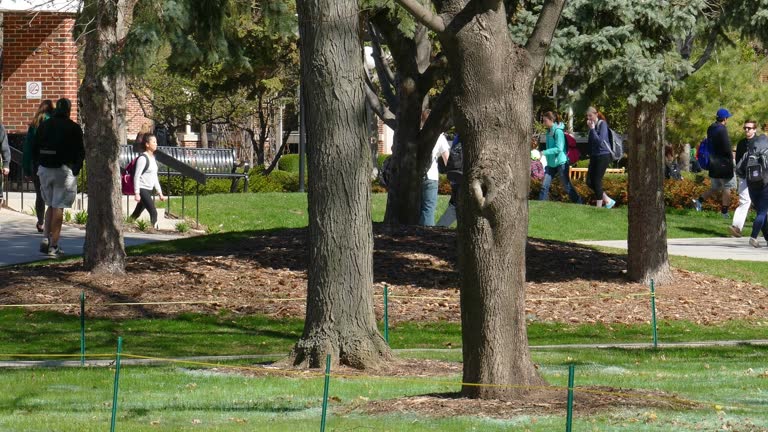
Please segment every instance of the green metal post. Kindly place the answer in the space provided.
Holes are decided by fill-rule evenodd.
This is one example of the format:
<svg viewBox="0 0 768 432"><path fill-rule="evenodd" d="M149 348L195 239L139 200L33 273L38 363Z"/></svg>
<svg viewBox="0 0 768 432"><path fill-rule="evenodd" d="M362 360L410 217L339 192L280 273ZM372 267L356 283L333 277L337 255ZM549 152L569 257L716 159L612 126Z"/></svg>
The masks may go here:
<svg viewBox="0 0 768 432"><path fill-rule="evenodd" d="M655 297L655 290L654 281L655 280L651 279L650 287L651 291L651 297L652 319L652 330L653 344L653 348L656 349L658 345L657 324L656 312Z"/></svg>
<svg viewBox="0 0 768 432"><path fill-rule="evenodd" d="M121 365L122 338L122 337L118 337L118 341L115 366L115 375L113 393L112 413L111 418L111 423L110 432L114 432L115 430L118 398L119 380Z"/></svg>
<svg viewBox="0 0 768 432"><path fill-rule="evenodd" d="M325 431L327 412L329 392L330 373L331 363L331 355L327 354L326 365L323 400L322 409L321 426L320 431L323 432Z"/></svg>
<svg viewBox="0 0 768 432"><path fill-rule="evenodd" d="M574 385L575 365L571 364L569 367L568 385L567 406L566 432L572 432L573 408L573 393Z"/></svg>
<svg viewBox="0 0 768 432"><path fill-rule="evenodd" d="M81 361L80 359L81 366L85 366L85 354L86 350L85 335L85 294L82 290L80 298L80 343Z"/></svg>
<svg viewBox="0 0 768 432"><path fill-rule="evenodd" d="M384 297L383 301L384 305L383 304L384 312L384 338L387 344L389 344L388 313L388 287L386 284L384 287Z"/></svg>

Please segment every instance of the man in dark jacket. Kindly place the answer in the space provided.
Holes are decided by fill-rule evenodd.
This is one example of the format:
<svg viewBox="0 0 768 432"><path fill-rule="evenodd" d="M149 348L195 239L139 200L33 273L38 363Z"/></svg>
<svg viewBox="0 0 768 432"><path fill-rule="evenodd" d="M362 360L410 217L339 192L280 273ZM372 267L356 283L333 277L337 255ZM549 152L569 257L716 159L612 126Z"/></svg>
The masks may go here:
<svg viewBox="0 0 768 432"><path fill-rule="evenodd" d="M746 179L737 172L739 203L738 207L735 212L732 224L730 227L731 234L735 237L742 237L742 230L744 226L751 203L748 189ZM757 128L757 121L749 119L744 122L743 130L744 128L745 138L741 139L737 144L735 161L738 164L746 153L749 145L758 137Z"/></svg>
<svg viewBox="0 0 768 432"><path fill-rule="evenodd" d="M733 152L726 124L731 114L726 108L720 108L716 114L716 121L707 129L707 137L711 144L709 175L711 181L711 185L710 189L698 198L693 200L694 206L697 211L701 211L703 202L712 195L717 192L721 192L721 213L724 219L729 219L728 210L730 203L730 190L736 188L736 184L734 174L734 169Z"/></svg>
<svg viewBox="0 0 768 432"><path fill-rule="evenodd" d="M9 144L7 134L5 128L0 124L0 158L2 161L2 166L0 174L0 208L4 205L3 190L3 183L4 177L8 175L10 171L9 166L11 160L11 156Z"/></svg>
<svg viewBox="0 0 768 432"><path fill-rule="evenodd" d="M82 130L79 125L70 119L71 111L71 102L65 98L57 100L55 112L51 118L39 126L32 148L33 159L39 166L38 170L41 186L41 193L45 202L50 207L46 215L44 229L44 237L40 246L40 251L54 257L58 257L63 253L58 245L63 219L63 212L65 208L70 208L74 202L77 192L77 176L82 168L85 155Z"/></svg>

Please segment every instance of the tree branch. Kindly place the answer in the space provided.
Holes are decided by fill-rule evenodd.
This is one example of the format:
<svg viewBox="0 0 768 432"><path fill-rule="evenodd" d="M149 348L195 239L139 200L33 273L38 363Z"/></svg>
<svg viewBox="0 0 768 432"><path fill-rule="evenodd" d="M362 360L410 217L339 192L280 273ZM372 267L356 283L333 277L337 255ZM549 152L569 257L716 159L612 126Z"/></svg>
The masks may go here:
<svg viewBox="0 0 768 432"><path fill-rule="evenodd" d="M366 91L366 101L370 107L379 118L389 127L393 130L397 128L397 120L395 115L383 104L373 88L373 85L366 73L365 75L366 79L365 93Z"/></svg>
<svg viewBox="0 0 768 432"><path fill-rule="evenodd" d="M377 74L384 96L387 102L392 109L397 110L398 101L394 91L396 79L395 75L384 58L381 46L381 35L371 22L371 20L368 20L369 33L373 44L373 56Z"/></svg>
<svg viewBox="0 0 768 432"><path fill-rule="evenodd" d="M451 123L451 86L447 85L435 100L429 115L424 125L417 136L419 143L418 155L431 155L431 152L439 135L450 127ZM419 167L426 170L429 166L425 165L429 160L419 160Z"/></svg>
<svg viewBox="0 0 768 432"><path fill-rule="evenodd" d="M417 87L424 93L430 90L439 76L445 72L448 64L447 57L441 53L439 53L428 67L419 77L417 81Z"/></svg>
<svg viewBox="0 0 768 432"><path fill-rule="evenodd" d="M418 21L431 30L439 34L444 32L446 27L445 23L442 17L433 13L430 9L419 2L419 0L397 0L398 3L404 8Z"/></svg>
<svg viewBox="0 0 768 432"><path fill-rule="evenodd" d="M711 30L707 39L707 44L704 51L701 55L693 65L693 70L691 74L696 72L708 62L713 52L716 45L717 40L721 30L719 23L718 22Z"/></svg>
<svg viewBox="0 0 768 432"><path fill-rule="evenodd" d="M563 9L565 4L565 0L547 0L542 9L532 34L528 40L525 47L531 58L531 64L534 70L534 74L538 74L544 63L546 54L549 49Z"/></svg>

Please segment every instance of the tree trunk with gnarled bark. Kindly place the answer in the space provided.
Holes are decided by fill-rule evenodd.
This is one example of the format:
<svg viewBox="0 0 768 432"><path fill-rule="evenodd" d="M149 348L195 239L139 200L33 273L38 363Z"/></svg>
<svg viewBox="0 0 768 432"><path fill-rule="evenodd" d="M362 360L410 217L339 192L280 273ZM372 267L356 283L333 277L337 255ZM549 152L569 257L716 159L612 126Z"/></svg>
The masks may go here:
<svg viewBox="0 0 768 432"><path fill-rule="evenodd" d="M361 368L375 367L380 361L391 357L390 350L377 329L373 307L372 230L370 199L370 176L372 165L368 148L365 118L365 97L356 0L299 0L298 5L301 40L302 81L307 103L306 122L308 139L309 183L308 193L309 213L309 239L307 309L303 335L292 351L291 357L294 364L315 367L323 365L327 354L331 355L334 362Z"/></svg>
<svg viewBox="0 0 768 432"><path fill-rule="evenodd" d="M136 0L119 0L115 1L93 0L86 2L84 8L94 13L94 19L87 29L85 38L86 42L84 55L85 77L80 89L81 113L84 122L88 195L88 213L84 249L84 263L87 268L97 272L117 274L125 272L125 256L122 227L121 194L118 160L120 145L125 142L125 100L127 89L125 76L118 72L105 72L104 68L110 58L116 51L118 43L127 33Z"/></svg>
<svg viewBox="0 0 768 432"><path fill-rule="evenodd" d="M465 396L477 398L520 398L534 387L546 384L539 375L530 356L525 319L525 249L527 240L529 169L529 142L533 121L532 104L533 82L541 69L564 5L564 0L549 0L545 2L533 32L524 48L512 42L507 27L507 13L502 0L471 2L464 0L442 0L438 14L434 14L417 0L397 0L424 24L437 32L447 54L452 86L454 123L462 139L464 180L460 192L458 228L460 270L462 275L461 290L462 346L464 364L463 381L467 383L492 384L487 386L464 385L462 392Z"/></svg>
<svg viewBox="0 0 768 432"><path fill-rule="evenodd" d="M666 111L666 98L654 103L642 102L630 107L629 120L629 139L632 144L632 150L628 155L628 193L629 197L628 210L628 276L633 280L648 284L652 279L659 284L669 282L672 276L669 264L667 245L667 232L664 195L664 146Z"/></svg>

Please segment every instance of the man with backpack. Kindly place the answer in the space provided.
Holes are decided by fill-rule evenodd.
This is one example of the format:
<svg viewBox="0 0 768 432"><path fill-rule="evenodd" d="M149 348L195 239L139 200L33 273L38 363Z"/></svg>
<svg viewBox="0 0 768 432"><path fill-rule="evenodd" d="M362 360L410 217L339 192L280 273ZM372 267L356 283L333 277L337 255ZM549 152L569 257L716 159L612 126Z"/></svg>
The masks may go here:
<svg viewBox="0 0 768 432"><path fill-rule="evenodd" d="M57 101L55 110L51 118L39 126L32 148L33 161L39 166L38 170L41 186L41 194L46 204L50 209L46 214L44 229L44 237L40 246L40 251L53 257L57 257L63 254L59 244L64 208L71 208L77 194L77 176L82 168L85 155L82 130L80 126L70 119L71 111L71 103L69 99L62 98Z"/></svg>
<svg viewBox="0 0 768 432"><path fill-rule="evenodd" d="M735 188L734 165L732 148L726 125L731 114L726 108L720 108L716 114L716 121L707 129L707 138L709 142L709 175L712 187L697 199L693 199L693 204L696 211L701 211L703 202L717 192L721 192L721 214L724 219L729 219L728 209L730 204L730 190Z"/></svg>
<svg viewBox="0 0 768 432"><path fill-rule="evenodd" d="M751 200L757 211L757 215L753 223L749 244L756 248L761 247L757 235L762 231L764 239L768 242L768 223L766 223L768 218L768 137L761 135L751 141L748 146L746 152L739 161L737 171L738 175L746 179L747 186Z"/></svg>
<svg viewBox="0 0 768 432"><path fill-rule="evenodd" d="M739 204L734 214L733 222L729 229L734 237L742 237L742 231L751 203L747 182L743 172L737 170L736 174L738 183ZM735 160L738 162L742 160L750 145L754 142L757 137L757 122L753 120L749 119L744 122L743 128L746 136L737 143Z"/></svg>

